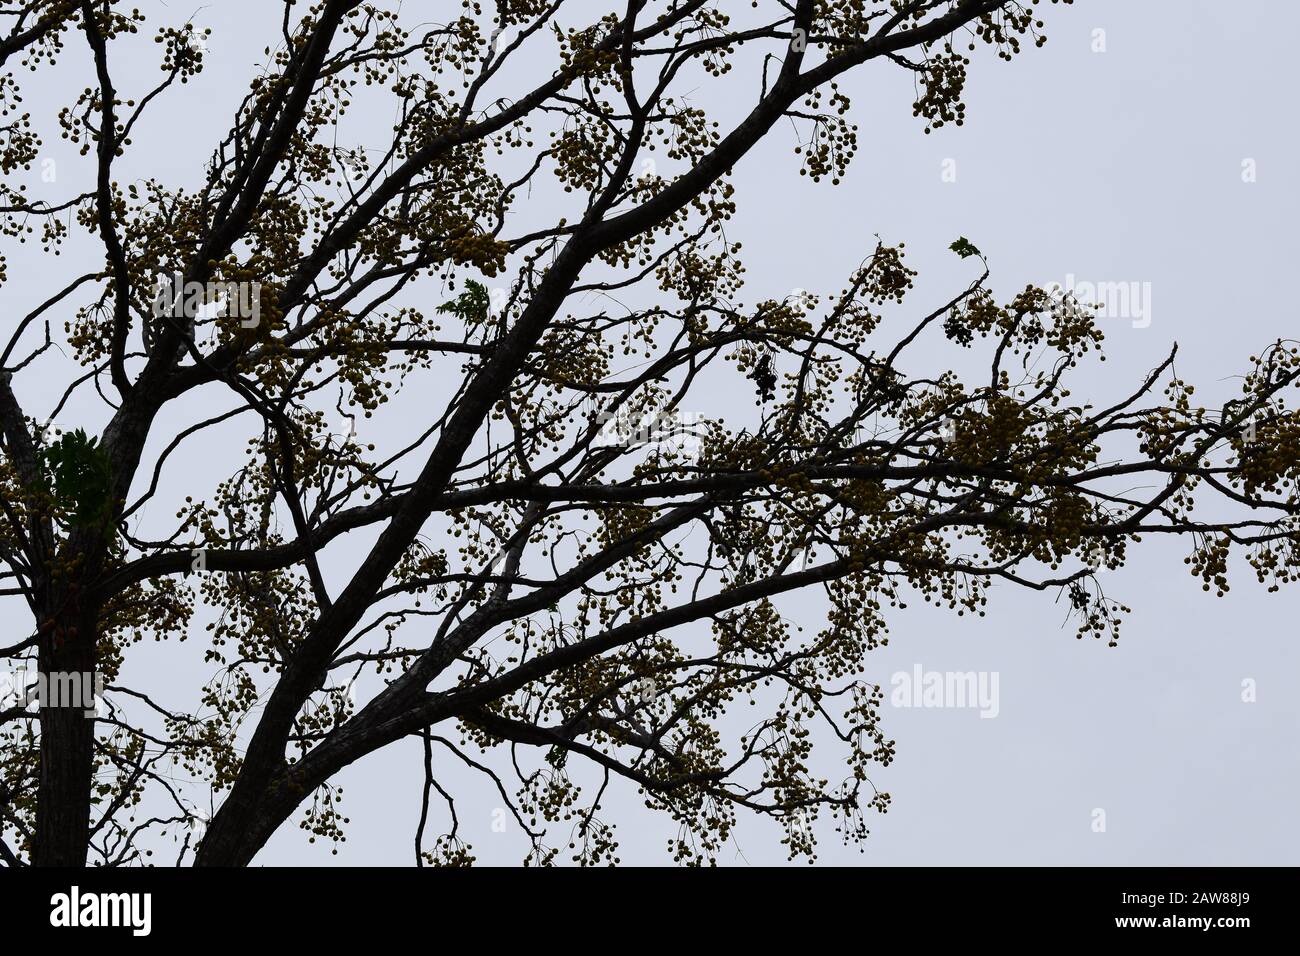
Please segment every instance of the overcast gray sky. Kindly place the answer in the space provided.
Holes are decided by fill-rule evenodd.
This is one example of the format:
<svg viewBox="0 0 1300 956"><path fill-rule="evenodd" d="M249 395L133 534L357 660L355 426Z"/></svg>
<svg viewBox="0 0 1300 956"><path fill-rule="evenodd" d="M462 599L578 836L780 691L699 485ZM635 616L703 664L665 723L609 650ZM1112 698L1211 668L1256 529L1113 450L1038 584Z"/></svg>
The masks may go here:
<svg viewBox="0 0 1300 956"><path fill-rule="evenodd" d="M966 125L926 136L911 112L911 80L893 65L855 71L843 85L854 98L860 153L839 188L799 178L788 138L778 131L736 168L739 212L728 233L745 243L749 301L805 289L835 291L880 237L907 243L911 265L920 272L907 314L922 315L971 281L973 268L946 249L960 235L977 244L991 262L993 286L1005 299L1028 282L1137 282L1150 291L1144 316L1105 318L1107 364L1082 366L1071 387L1080 400L1104 401L1133 386L1179 342L1178 370L1208 406L1232 394L1250 356L1275 339L1296 335L1296 308L1289 289L1298 257L1293 53L1300 5L1274 0L1080 0L1072 8L1044 7L1049 43L1006 64L981 55L968 85ZM822 863L874 866L910 864L1300 864L1300 823L1296 816L1300 592L1267 593L1241 573L1223 600L1205 594L1183 565L1184 544L1149 540L1132 550L1128 568L1106 575L1107 593L1133 607L1118 648L1076 639L1055 596L996 587L988 618L974 621L913 604L893 618L890 646L871 652L867 675L888 688L896 671L979 671L998 675L998 714L986 720L975 709L885 709L886 732L899 743L897 761L872 779L895 798L886 816L867 815L872 834L863 853L842 847L829 829L820 837ZM132 169L168 182L193 182L211 145L213 128L230 116L260 55L269 3L221 0L193 8L195 23L212 27L210 68L183 92L160 100ZM341 775L351 827L337 857L286 826L258 858L259 863L409 864L422 780L418 744L404 744L364 759ZM525 851L519 833L491 831L498 798L479 780L448 770L459 791L463 833L482 863L517 864ZM641 810L634 792L618 788L606 802L608 819L618 821L625 863L663 863L671 825ZM721 862L740 865L784 862L779 830L769 821L744 821ZM27 303L70 270L66 261L21 256L9 268L26 270L4 293ZM192 694L195 663L154 657L145 667L178 707ZM825 609L816 594L783 600L785 616L815 629ZM709 411L739 418L752 413L749 396L709 395ZM66 99L32 88L28 108ZM407 390L401 399L415 407L433 398ZM1245 680L1256 681L1257 700L1242 701ZM192 8L173 1L168 7L182 19ZM1105 812L1105 832L1095 832L1096 810ZM74 406L60 422L79 424Z"/></svg>

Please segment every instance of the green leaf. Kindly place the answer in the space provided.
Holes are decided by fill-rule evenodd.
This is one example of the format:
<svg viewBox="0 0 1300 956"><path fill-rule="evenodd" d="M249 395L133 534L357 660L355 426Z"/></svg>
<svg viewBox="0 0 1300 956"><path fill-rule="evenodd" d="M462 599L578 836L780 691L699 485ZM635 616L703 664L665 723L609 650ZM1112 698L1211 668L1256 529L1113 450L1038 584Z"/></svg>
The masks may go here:
<svg viewBox="0 0 1300 956"><path fill-rule="evenodd" d="M469 325L481 324L487 320L490 302L489 292L484 285L473 280L466 280L466 290L455 299L438 307L437 311L442 314L453 314Z"/></svg>
<svg viewBox="0 0 1300 956"><path fill-rule="evenodd" d="M951 244L949 248L956 253L963 259L973 256L982 256L982 254L969 240L964 237L959 237L956 241Z"/></svg>
<svg viewBox="0 0 1300 956"><path fill-rule="evenodd" d="M79 429L63 435L43 451L47 489L57 504L72 515L74 524L91 525L101 522L108 514L111 494L111 470L107 455L97 444L97 439L88 437L83 430Z"/></svg>

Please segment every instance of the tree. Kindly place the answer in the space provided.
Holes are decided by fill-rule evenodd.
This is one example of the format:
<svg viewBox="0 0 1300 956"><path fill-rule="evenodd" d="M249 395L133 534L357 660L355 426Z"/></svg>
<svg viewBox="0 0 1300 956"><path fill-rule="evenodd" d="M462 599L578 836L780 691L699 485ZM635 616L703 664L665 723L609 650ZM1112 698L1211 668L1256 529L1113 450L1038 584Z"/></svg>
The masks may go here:
<svg viewBox="0 0 1300 956"><path fill-rule="evenodd" d="M757 1L731 17L706 0L591 5L529 0L471 3L445 25L410 24L392 4L346 0L284 5L282 29L194 189L116 177L150 111L204 67L205 34L188 23L155 22L113 0L14 0L1 41L5 235L54 250L83 229L104 255L17 321L0 361L5 619L30 614L30 634L0 648L12 663L33 660L47 699L0 711L0 855L11 864L130 864L175 840L181 863L243 865L296 813L314 837L339 838L344 823L332 778L344 767L404 738L421 739L427 783L415 848L418 863L470 863L441 767L460 763L490 777L527 833L530 862L616 860L615 826L598 812L607 787L630 787L681 825L675 859L709 861L741 812L771 815L784 825L791 856L811 855L828 816L850 841L866 836L863 813L888 807L868 772L893 756L862 661L910 595L981 615L994 582L1066 593L1083 634L1115 641L1121 608L1096 580L1146 534L1185 535L1193 571L1221 594L1234 545L1273 588L1295 573L1299 420L1282 399L1300 372L1296 347L1280 341L1253 359L1238 402L1218 411L1197 408L1169 359L1112 408L1072 403L1066 375L1096 354L1102 337L1088 304L1032 286L999 305L982 254L963 237L952 248L980 274L938 309L910 318L902 304L915 279L900 246L878 243L837 294L742 304L743 266L723 227L736 206L728 172L782 120L794 122L803 175L837 181L857 146L841 77L874 60L913 73L926 128L962 122L967 58L989 49L1006 60L1044 35L1032 7L1005 0ZM172 710L123 678L146 637L176 641L199 632L211 678ZM82 148L92 189L31 200L22 181L53 128ZM46 71L79 56L88 85L46 128L21 111L17 66ZM363 444L337 416L382 416L398 387L447 397L392 448ZM969 385L953 372L908 371L910 344L936 334L988 355L988 373ZM753 432L688 415L707 381L743 382L763 409ZM184 455L225 444L237 428L247 454L205 486L168 500L168 478ZM745 74L754 105L724 125L685 94ZM832 607L823 627L805 635L779 614L780 595L816 586ZM113 68L154 38L162 72L156 89L118 89ZM390 142L340 145L352 111L397 108ZM60 432L49 424L71 399L93 390L103 400L103 428ZM49 691L68 675L92 675L107 685L98 711ZM66 384L62 400L40 417L20 399L37 375ZM808 770L813 746L837 748L845 778L821 781ZM217 812L196 840L198 807L177 773L210 789ZM566 215L541 223L526 197L551 189ZM347 689L360 672L382 677L383 691L353 702ZM575 762L595 768L599 786L581 789L569 772Z"/></svg>

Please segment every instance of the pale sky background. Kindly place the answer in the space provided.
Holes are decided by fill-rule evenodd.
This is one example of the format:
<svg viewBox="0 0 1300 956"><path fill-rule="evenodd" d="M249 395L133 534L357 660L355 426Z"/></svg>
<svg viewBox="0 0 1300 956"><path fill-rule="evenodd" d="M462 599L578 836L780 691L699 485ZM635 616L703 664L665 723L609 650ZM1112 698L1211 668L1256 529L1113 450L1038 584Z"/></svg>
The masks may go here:
<svg viewBox="0 0 1300 956"><path fill-rule="evenodd" d="M906 243L918 283L899 319L924 314L971 281L973 268L946 249L964 235L987 255L1002 300L1027 284L1066 280L1150 282L1151 324L1107 319L1106 365L1086 364L1073 378L1076 398L1101 402L1131 388L1179 342L1178 370L1208 406L1232 395L1250 354L1296 331L1296 307L1288 290L1300 249L1294 227L1300 208L1292 69L1300 5L1266 0L1081 0L1068 9L1041 4L1050 42L1005 64L981 52L968 85L966 125L926 135L911 113L911 80L891 64L855 71L841 84L854 99L860 152L841 187L801 180L782 128L736 167L739 213L727 232L745 243L749 302L795 289L836 291L880 237ZM846 865L981 864L1227 865L1300 863L1300 823L1296 816L1300 591L1270 595L1241 572L1223 600L1205 594L1184 567L1182 542L1146 540L1106 582L1108 593L1134 608L1117 649L1076 637L1054 595L995 588L988 618L976 621L913 604L893 616L890 646L871 652L867 676L886 687L897 670L986 671L999 674L1000 715L983 720L975 710L885 708L885 731L898 745L898 759L872 779L895 798L887 816L869 814L866 852L843 847L828 825L820 835L821 863ZM278 4L236 0L189 6L173 0L171 14L213 28L210 66L200 78L159 101L130 158L132 171L171 183L191 182L245 88ZM287 824L257 859L257 864L410 864L422 777L419 743L411 741L363 759L341 775L351 827L337 857ZM492 811L502 803L485 783L449 766L443 784L456 787L463 834L482 863L517 864L525 850L519 832L492 833ZM618 823L624 863L660 864L672 824L643 811L632 788L615 786L602 817ZM179 706L190 699L201 668L171 644L137 651L132 676L154 682L163 703ZM62 258L11 254L6 314L42 298L78 265ZM721 864L775 864L786 860L775 823L744 818ZM122 61L114 72L123 95L136 95L157 74L153 58L140 67ZM785 615L814 630L825 610L818 594L784 600ZM62 143L55 143L60 196L89 168ZM752 415L750 396L738 392L707 396L709 414ZM27 80L27 109L70 102L67 90L37 89ZM18 382L21 397L38 405L50 384L30 378ZM196 446L183 464L195 476L211 473ZM72 407L59 424L98 426ZM416 408L432 399L412 388L401 397ZM1245 679L1257 681L1257 702L1241 701ZM1244 160L1255 160L1257 182L1243 182ZM1092 832L1097 808L1106 813L1106 833ZM944 182L945 160L955 160L956 182ZM951 359L936 343L935 366Z"/></svg>

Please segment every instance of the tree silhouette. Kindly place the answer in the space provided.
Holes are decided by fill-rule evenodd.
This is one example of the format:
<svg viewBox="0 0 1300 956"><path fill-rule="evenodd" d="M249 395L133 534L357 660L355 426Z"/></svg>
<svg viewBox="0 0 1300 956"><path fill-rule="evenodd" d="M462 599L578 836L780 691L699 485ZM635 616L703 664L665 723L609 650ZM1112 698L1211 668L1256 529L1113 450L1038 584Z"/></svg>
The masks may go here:
<svg viewBox="0 0 1300 956"><path fill-rule="evenodd" d="M912 74L926 129L961 122L967 58L1044 42L1033 6L1002 0L803 0L735 5L685 0L599 5L528 0L470 3L445 24L414 23L391 2L284 2L282 29L266 37L266 61L190 186L118 178L137 131L204 66L208 37L189 23L156 23L115 0L17 0L1 5L4 235L55 251L81 229L105 256L53 285L13 326L0 363L0 541L6 621L22 621L0 653L48 677L93 673L108 686L97 715L78 700L19 701L0 711L0 855L11 864L127 864L172 845L178 862L242 866L294 815L314 838L339 839L345 823L333 778L344 767L408 736L422 741L426 788L415 848L418 863L470 863L447 770L484 773L524 832L529 862L617 860L616 822L601 815L606 789L626 786L679 825L673 858L709 862L743 812L781 820L791 857L814 855L818 831L862 840L865 812L889 805L869 774L895 752L880 722L881 689L863 678L864 653L886 640L886 617L917 598L981 616L995 582L1067 593L1080 633L1115 642L1121 608L1096 580L1146 534L1185 535L1193 571L1221 594L1234 545L1274 587L1295 568L1299 420L1282 399L1299 374L1295 347L1279 342L1253 359L1238 402L1216 412L1197 408L1169 358L1113 407L1079 403L1066 387L1071 368L1096 359L1102 337L1089 306L1034 286L999 304L982 253L964 237L952 243L974 280L923 316L903 305L915 278L901 247L879 242L837 293L744 303L740 247L723 228L736 207L729 171L781 121L794 124L801 175L836 182L858 146L841 77L875 60ZM200 638L209 680L163 701L126 682L126 663ZM85 158L85 193L29 199L26 179L48 136L63 135ZM988 357L986 375L909 369L912 344L939 335ZM77 76L69 105L53 118L23 113L20 88L51 78L54 61ZM749 390L762 425L741 430L707 414L713 387ZM823 591L831 612L806 633L780 615L777 598L804 587ZM691 102L701 84L744 88L740 119L724 122ZM345 118L362 109L396 117L388 143L347 142ZM102 402L103 428L61 434L51 423L71 400ZM114 65L154 54L162 67L155 89L119 89ZM430 396L419 417L385 413L398 390ZM50 409L19 398L53 376L66 391ZM374 417L400 440L364 443L349 422ZM814 745L845 766L833 781L810 771ZM575 783L574 764L594 767L595 787ZM834 243L837 223L805 241Z"/></svg>

